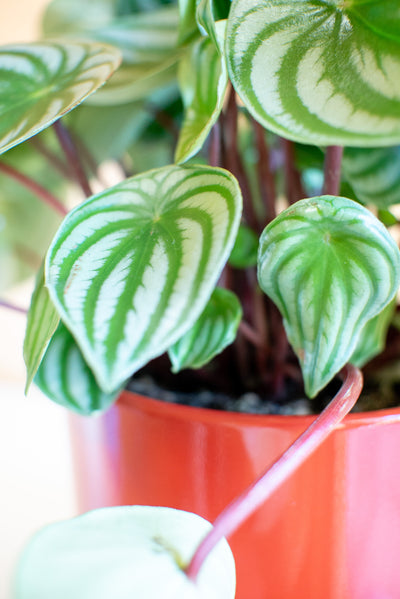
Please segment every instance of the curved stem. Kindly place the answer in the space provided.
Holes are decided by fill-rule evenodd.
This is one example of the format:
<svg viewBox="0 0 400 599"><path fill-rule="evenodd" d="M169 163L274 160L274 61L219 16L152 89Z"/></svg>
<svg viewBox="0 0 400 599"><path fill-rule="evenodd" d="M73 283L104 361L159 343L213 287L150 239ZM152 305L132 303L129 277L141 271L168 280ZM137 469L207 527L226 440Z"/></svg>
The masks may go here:
<svg viewBox="0 0 400 599"><path fill-rule="evenodd" d="M340 189L341 175L341 168L343 153L343 146L329 146L326 150L324 168L324 175L323 194L332 195L338 195Z"/></svg>
<svg viewBox="0 0 400 599"><path fill-rule="evenodd" d="M67 210L49 191L33 180L5 163L0 163L0 172L2 172L19 183L45 203L54 209L63 216L67 215Z"/></svg>
<svg viewBox="0 0 400 599"><path fill-rule="evenodd" d="M213 548L222 538L230 535L255 511L270 497L273 493L325 440L355 404L361 392L363 380L361 371L351 365L347 365L340 374L344 379L342 387L330 403L313 422L275 462L268 470L230 504L223 511L216 519L213 527L200 544L186 570L186 574L192 581L196 580L199 571L204 561Z"/></svg>
<svg viewBox="0 0 400 599"><path fill-rule="evenodd" d="M7 309L9 309L19 313L26 314L27 314L28 310L24 308L17 306L9 302L0 299L0 308L3 307Z"/></svg>

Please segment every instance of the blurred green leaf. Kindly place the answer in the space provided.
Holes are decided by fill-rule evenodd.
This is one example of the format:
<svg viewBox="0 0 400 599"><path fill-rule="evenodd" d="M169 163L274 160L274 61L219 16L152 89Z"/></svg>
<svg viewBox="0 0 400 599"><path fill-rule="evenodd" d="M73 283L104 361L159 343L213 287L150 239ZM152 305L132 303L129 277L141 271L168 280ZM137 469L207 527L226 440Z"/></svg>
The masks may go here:
<svg viewBox="0 0 400 599"><path fill-rule="evenodd" d="M28 313L26 331L23 349L24 360L27 368L27 377L25 389L26 394L36 373L39 367L48 345L58 325L60 318L53 304L50 299L48 292L44 284L44 272L43 265L37 276L35 288L32 295L30 309Z"/></svg>
<svg viewBox="0 0 400 599"><path fill-rule="evenodd" d="M239 228L238 234L232 251L229 259L229 263L236 268L245 268L257 265L258 246L259 242L257 236L252 229L242 224Z"/></svg>

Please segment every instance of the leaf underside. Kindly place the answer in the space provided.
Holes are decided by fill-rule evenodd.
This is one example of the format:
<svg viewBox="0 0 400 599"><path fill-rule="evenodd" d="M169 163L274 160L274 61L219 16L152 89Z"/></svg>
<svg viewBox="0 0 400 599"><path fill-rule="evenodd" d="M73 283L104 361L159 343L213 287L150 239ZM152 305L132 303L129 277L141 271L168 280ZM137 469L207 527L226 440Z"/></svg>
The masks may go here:
<svg viewBox="0 0 400 599"><path fill-rule="evenodd" d="M15 599L94 599L133 599L153 599L157 597L170 599L233 599L235 594L235 568L233 556L226 541L222 540L211 552L200 571L196 584L191 583L182 569L189 561L200 541L211 528L209 522L192 513L162 507L128 506L96 510L70 520L48 526L33 537L23 554L18 568L15 589Z"/></svg>

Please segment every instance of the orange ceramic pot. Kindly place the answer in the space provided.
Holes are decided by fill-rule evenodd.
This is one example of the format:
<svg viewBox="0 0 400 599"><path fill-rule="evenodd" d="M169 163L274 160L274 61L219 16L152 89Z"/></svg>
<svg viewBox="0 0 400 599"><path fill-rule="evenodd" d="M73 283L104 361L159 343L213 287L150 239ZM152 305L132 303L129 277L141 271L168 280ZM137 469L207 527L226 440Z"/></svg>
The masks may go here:
<svg viewBox="0 0 400 599"><path fill-rule="evenodd" d="M237 599L400 599L400 409L351 415L316 452L230 540L237 567ZM220 412L169 404L124 392L117 403L106 415L90 419L73 418L73 424L81 510L116 504L140 504L169 506L195 512L212 521L223 508L261 473L313 420L308 416L262 416Z"/></svg>

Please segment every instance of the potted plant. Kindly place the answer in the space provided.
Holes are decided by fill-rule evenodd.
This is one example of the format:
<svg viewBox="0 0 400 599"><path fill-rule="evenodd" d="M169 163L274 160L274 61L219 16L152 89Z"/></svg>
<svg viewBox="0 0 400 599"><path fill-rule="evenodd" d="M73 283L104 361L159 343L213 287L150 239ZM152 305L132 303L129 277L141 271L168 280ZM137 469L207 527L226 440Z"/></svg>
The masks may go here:
<svg viewBox="0 0 400 599"><path fill-rule="evenodd" d="M84 17L79 2L52 1L44 18L44 42L4 47L1 52L1 173L32 192L64 219L54 235L39 273L29 313L24 352L29 375L52 399L82 414L107 413L74 423L85 507L128 503L170 506L195 512L211 520L310 426L291 451L266 476L268 491L246 493L213 530L230 532L292 472L290 480L231 538L238 571L237 597L340 597L393 596L400 583L396 565L390 561L400 544L393 532L397 511L395 475L398 408L353 415L340 425L308 463L300 466L352 408L361 380L351 366L341 391L335 378L348 363L365 368L369 397L386 389L385 407L396 404L398 342L396 297L400 274L400 255L388 228L395 230L399 183L400 15L392 3L230 0L169 3L93 2ZM177 405L121 391L129 384L135 392L145 378L177 391L190 391L196 405L255 405L260 413L271 411L271 398L279 415L235 414ZM71 178L88 198L68 212L57 196ZM306 395L315 398L307 416L282 416L288 396L300 400ZM92 166L112 160L120 181L112 186L101 181L110 174ZM9 236L19 256L31 255L12 230ZM314 415L336 392L336 399L317 421ZM46 166L44 172L37 167L38 154ZM192 563L188 568L190 577L199 569ZM212 398L200 392L211 388Z"/></svg>

